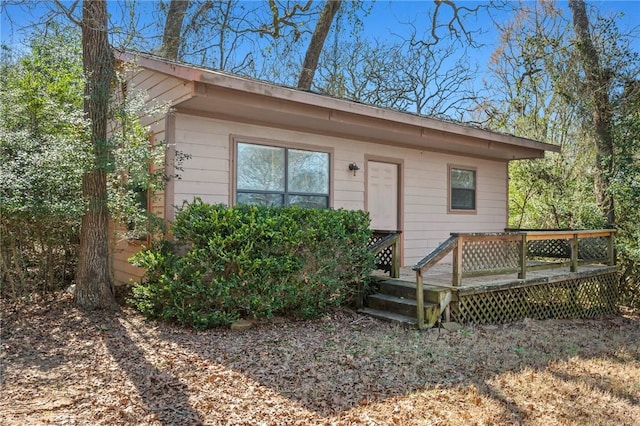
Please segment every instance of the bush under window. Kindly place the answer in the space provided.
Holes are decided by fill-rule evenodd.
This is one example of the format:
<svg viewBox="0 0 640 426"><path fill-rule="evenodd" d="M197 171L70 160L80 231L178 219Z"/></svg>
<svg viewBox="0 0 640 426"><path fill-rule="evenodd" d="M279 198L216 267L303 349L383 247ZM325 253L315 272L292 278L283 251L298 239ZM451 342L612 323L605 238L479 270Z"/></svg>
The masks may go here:
<svg viewBox="0 0 640 426"><path fill-rule="evenodd" d="M210 205L197 200L180 208L172 227L173 241L162 240L132 258L133 264L147 268L143 282L133 287L133 304L148 317L169 319L198 328L227 324L241 317L259 318L280 315L308 318L320 315L328 309L354 300L359 285L365 284L373 266L373 258L367 246L370 235L368 213L357 211L240 205L233 207Z"/></svg>

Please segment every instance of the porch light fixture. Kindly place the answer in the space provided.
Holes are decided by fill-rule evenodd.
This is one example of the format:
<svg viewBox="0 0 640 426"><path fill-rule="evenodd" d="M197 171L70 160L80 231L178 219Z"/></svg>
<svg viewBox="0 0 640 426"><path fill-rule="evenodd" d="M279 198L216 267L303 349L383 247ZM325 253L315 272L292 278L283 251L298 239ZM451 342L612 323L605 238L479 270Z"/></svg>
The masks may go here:
<svg viewBox="0 0 640 426"><path fill-rule="evenodd" d="M356 176L356 172L361 169L360 168L357 164L358 163L353 162L348 165L348 169L351 171L353 171L353 176Z"/></svg>

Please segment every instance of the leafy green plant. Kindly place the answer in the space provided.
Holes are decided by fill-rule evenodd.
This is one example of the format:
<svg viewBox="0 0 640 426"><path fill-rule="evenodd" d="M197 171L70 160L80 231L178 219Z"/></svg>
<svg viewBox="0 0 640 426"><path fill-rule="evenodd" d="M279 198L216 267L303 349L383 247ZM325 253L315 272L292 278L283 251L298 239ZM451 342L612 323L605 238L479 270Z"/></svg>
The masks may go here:
<svg viewBox="0 0 640 426"><path fill-rule="evenodd" d="M315 317L328 309L354 300L358 285L365 282L373 266L373 258L367 246L370 235L368 214L360 211L309 209L297 207L266 207L246 205L231 207L212 205L197 200L180 208L172 227L173 241L159 240L150 248L135 255L131 262L148 270L142 284L134 286L132 304L149 317L170 319L199 328L227 324L240 317L269 317L276 314L307 318Z"/></svg>
<svg viewBox="0 0 640 426"><path fill-rule="evenodd" d="M20 297L35 292L55 291L69 285L74 278L78 255L80 222L84 208L82 193L82 176L92 165L88 129L83 110L84 82L80 36L78 29L52 23L32 36L28 50L14 57L6 55L0 66L0 193L0 290L3 297ZM149 128L142 125L138 119L140 115L152 117L166 112L167 107L161 103L148 102L146 93L130 89L114 90L110 106L109 150L112 154L108 163L109 213L116 222L130 224L127 237L135 237L163 224L153 218L139 202L141 192L153 194L165 183L163 172L164 145L151 146ZM127 68L121 70L113 85L126 89L125 79Z"/></svg>
<svg viewBox="0 0 640 426"><path fill-rule="evenodd" d="M43 35L35 36L31 42L29 54L3 63L0 75L0 193L0 278L3 296L17 297L35 291L48 291L61 287L73 277L77 253L78 236L83 205L80 200L82 170L86 167L88 155L83 135L86 126L82 113L82 72L81 51L77 32L55 32L53 28L48 37Z"/></svg>

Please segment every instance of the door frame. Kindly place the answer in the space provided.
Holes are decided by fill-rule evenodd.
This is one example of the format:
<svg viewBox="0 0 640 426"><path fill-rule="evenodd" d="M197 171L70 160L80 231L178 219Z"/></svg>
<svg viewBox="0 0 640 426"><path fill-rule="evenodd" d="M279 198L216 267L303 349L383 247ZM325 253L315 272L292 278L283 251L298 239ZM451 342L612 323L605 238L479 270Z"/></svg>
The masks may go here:
<svg viewBox="0 0 640 426"><path fill-rule="evenodd" d="M365 192L364 197L364 208L368 213L368 203L369 189L368 185L369 179L369 161L392 164L397 165L398 174L397 179L398 188L397 189L397 231L402 231L404 223L404 207L403 203L404 199L403 195L404 193L404 160L396 158L365 154L364 161L365 159L364 188Z"/></svg>
<svg viewBox="0 0 640 426"><path fill-rule="evenodd" d="M404 235L403 231L404 227L404 159L365 154L364 159L364 210L368 212L369 180L369 161L393 164L398 166L397 169L398 174L397 181L397 227L396 231L401 231L400 240L400 266L404 266Z"/></svg>
<svg viewBox="0 0 640 426"><path fill-rule="evenodd" d="M404 266L404 160L399 158L387 157L376 155L364 154L364 211L369 212L369 161L374 161L380 163L386 163L398 165L398 198L397 202L398 210L397 227L396 231L400 231L400 266ZM390 229L383 229L383 231L390 231Z"/></svg>

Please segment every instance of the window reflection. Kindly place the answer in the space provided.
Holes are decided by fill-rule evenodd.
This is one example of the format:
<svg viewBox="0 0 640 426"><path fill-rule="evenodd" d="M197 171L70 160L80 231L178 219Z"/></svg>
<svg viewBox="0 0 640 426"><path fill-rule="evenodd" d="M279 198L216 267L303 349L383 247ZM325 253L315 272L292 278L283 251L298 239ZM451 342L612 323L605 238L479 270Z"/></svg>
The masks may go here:
<svg viewBox="0 0 640 426"><path fill-rule="evenodd" d="M312 193L328 193L329 173L328 153L305 151L290 149L288 158L289 162L288 167L288 187L289 191Z"/></svg>
<svg viewBox="0 0 640 426"><path fill-rule="evenodd" d="M289 148L260 145L242 142L237 144L237 165L236 202L241 203L256 204L272 206L277 205L296 205L308 207L326 208L329 204L329 153Z"/></svg>
<svg viewBox="0 0 640 426"><path fill-rule="evenodd" d="M285 187L284 165L285 163L285 150L281 148L241 143L238 143L237 154L237 162L238 166L237 175L237 189L247 190L284 191Z"/></svg>
<svg viewBox="0 0 640 426"><path fill-rule="evenodd" d="M475 170L460 169L456 168L450 168L450 189L451 193L450 200L450 208L453 210L475 210L476 206L476 174Z"/></svg>

